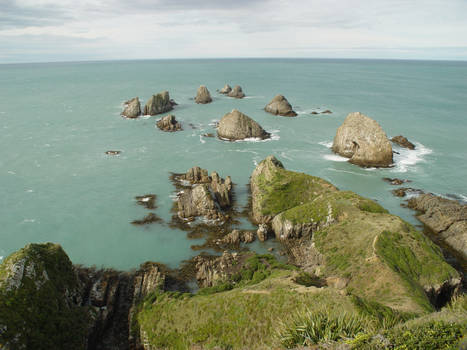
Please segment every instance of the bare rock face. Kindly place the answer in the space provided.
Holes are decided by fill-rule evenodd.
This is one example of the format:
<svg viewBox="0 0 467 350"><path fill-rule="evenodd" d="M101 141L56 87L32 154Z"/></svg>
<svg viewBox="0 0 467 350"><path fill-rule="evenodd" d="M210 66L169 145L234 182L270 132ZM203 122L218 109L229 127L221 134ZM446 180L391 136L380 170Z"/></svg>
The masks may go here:
<svg viewBox="0 0 467 350"><path fill-rule="evenodd" d="M224 181L215 171L209 177L207 170L197 167L193 167L184 174L176 176L176 179L182 183L185 187L177 196L178 218L191 220L199 216L203 216L208 219L213 220L225 220L224 211L229 209L232 205L233 197L233 184L231 179L228 175Z"/></svg>
<svg viewBox="0 0 467 350"><path fill-rule="evenodd" d="M269 230L268 226L265 224L259 224L257 231L257 236L259 241L263 242L267 240L268 236Z"/></svg>
<svg viewBox="0 0 467 350"><path fill-rule="evenodd" d="M231 86L227 84L220 90L219 89L219 93L224 94L229 94L232 90Z"/></svg>
<svg viewBox="0 0 467 350"><path fill-rule="evenodd" d="M240 230L235 229L228 234L218 242L216 242L220 245L237 246L242 242L246 243L250 243L254 241L255 239L255 235L253 232Z"/></svg>
<svg viewBox="0 0 467 350"><path fill-rule="evenodd" d="M195 257L196 278L200 287L210 287L216 284L216 282L220 281L226 278L230 273L230 271L239 261L237 253L232 253L224 252L222 256L214 258L210 257L203 256L199 256Z"/></svg>
<svg viewBox="0 0 467 350"><path fill-rule="evenodd" d="M249 117L236 109L231 112L226 114L219 122L217 130L217 134L219 138L228 140L232 141L236 140L240 140L248 138L254 138L265 139L270 138L270 134L265 131L259 124Z"/></svg>
<svg viewBox="0 0 467 350"><path fill-rule="evenodd" d="M182 130L181 124L177 121L174 115L167 115L156 122L157 127L162 131L171 132Z"/></svg>
<svg viewBox="0 0 467 350"><path fill-rule="evenodd" d="M413 150L415 149L415 145L409 141L408 140L407 138L401 135L397 136L396 136L391 139L392 142L397 144L402 147L407 148L411 150Z"/></svg>
<svg viewBox="0 0 467 350"><path fill-rule="evenodd" d="M138 97L135 97L125 102L125 106L121 116L123 116L127 118L136 118L141 115L141 107L140 102Z"/></svg>
<svg viewBox="0 0 467 350"><path fill-rule="evenodd" d="M447 199L430 194L425 194L409 199L409 207L419 211L422 213L416 217L426 225L447 245L462 257L467 260L467 205L460 204L456 201Z"/></svg>
<svg viewBox="0 0 467 350"><path fill-rule="evenodd" d="M332 150L339 155L349 158L349 162L364 167L389 167L393 162L393 154L391 144L381 127L376 121L358 112L348 114L343 124L338 129L333 143Z"/></svg>
<svg viewBox="0 0 467 350"><path fill-rule="evenodd" d="M168 91L164 91L154 95L149 99L144 108L144 115L151 115L151 116L167 112L173 109L173 106L177 104L172 100L170 98Z"/></svg>
<svg viewBox="0 0 467 350"><path fill-rule="evenodd" d="M264 108L266 112L276 115L291 117L293 117L297 116L297 112L293 111L292 107L286 98L282 95L276 95L267 106Z"/></svg>
<svg viewBox="0 0 467 350"><path fill-rule="evenodd" d="M209 91L206 86L202 85L198 88L197 93L197 94L195 98L195 102L199 104L206 104L212 102L212 99Z"/></svg>
<svg viewBox="0 0 467 350"><path fill-rule="evenodd" d="M238 85L236 85L228 94L229 97L238 98L240 99L241 98L245 97L245 95L242 90L242 88Z"/></svg>

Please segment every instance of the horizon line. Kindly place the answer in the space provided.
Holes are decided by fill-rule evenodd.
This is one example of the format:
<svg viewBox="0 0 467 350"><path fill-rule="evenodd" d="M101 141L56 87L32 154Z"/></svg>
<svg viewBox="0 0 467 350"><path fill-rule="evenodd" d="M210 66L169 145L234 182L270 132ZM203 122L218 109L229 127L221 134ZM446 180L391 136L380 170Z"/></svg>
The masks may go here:
<svg viewBox="0 0 467 350"><path fill-rule="evenodd" d="M208 61L209 60L326 60L345 61L343 60L352 61L391 61L436 62L467 62L467 59L443 59L421 58L372 58L358 57L360 58L350 57L347 58L343 57L338 58L334 57L197 57L185 58L175 57L173 58L135 58L113 59L94 59L62 60L40 61L8 62L0 62L0 65L11 65L34 64L66 63L88 63L111 62L151 61L161 61L204 60Z"/></svg>

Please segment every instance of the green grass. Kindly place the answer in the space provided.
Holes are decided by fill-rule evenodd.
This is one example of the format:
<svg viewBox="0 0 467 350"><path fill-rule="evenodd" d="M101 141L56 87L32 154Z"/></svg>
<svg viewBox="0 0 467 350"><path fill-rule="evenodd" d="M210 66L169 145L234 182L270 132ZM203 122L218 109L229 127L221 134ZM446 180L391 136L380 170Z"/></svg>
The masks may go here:
<svg viewBox="0 0 467 350"><path fill-rule="evenodd" d="M0 267L0 325L7 325L6 329L0 333L0 345L10 342L14 342L13 348L21 348L21 344L28 349L51 349L55 348L78 349L84 349L88 323L87 307L70 307L65 294L76 292L77 282L72 265L66 254L59 245L48 243L46 244L31 244L8 257ZM8 267L21 260L25 260L25 271L34 267L34 272L24 275L18 289L6 290L5 279L8 275ZM44 273L47 273L48 279L44 278Z"/></svg>

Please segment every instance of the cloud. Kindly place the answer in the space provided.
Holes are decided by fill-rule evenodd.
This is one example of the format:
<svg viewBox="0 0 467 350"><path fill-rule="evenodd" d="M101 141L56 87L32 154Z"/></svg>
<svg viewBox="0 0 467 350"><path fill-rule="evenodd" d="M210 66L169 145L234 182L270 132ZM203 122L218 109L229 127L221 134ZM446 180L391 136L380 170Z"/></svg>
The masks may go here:
<svg viewBox="0 0 467 350"><path fill-rule="evenodd" d="M443 2L432 0L390 0L386 1L360 0L206 0L202 1L182 0L80 0L0 0L0 39L2 49L10 52L8 60L40 59L63 58L65 47L62 42L73 42L72 52L66 52L67 57L76 52L76 56L103 59L193 57L313 57L327 55L338 57L361 55L365 57L383 56L405 58L420 54L419 58L448 57L467 59L463 54L467 35L467 23L464 18L467 8L467 2L463 0L447 0ZM42 42L48 47L47 55L35 45L27 44ZM20 47L23 54L18 58L14 53ZM5 53L0 61L5 62Z"/></svg>

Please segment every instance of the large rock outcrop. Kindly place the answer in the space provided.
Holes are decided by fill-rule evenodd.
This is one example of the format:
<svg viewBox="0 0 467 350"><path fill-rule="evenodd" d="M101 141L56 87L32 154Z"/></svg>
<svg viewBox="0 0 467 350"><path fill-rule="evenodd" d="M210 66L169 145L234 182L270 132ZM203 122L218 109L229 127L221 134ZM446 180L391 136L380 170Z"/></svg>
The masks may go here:
<svg viewBox="0 0 467 350"><path fill-rule="evenodd" d="M184 174L175 175L175 180L184 188L177 195L177 214L180 219L188 220L192 220L197 217L202 216L210 220L226 220L226 211L231 208L233 201L233 184L229 175L225 180L218 175L215 171L209 177L207 170L197 167L193 167Z"/></svg>
<svg viewBox="0 0 467 350"><path fill-rule="evenodd" d="M124 106L125 106L121 116L123 116L127 118L136 118L141 115L141 107L140 102L138 97L135 97L125 102Z"/></svg>
<svg viewBox="0 0 467 350"><path fill-rule="evenodd" d="M209 91L206 86L202 85L198 88L197 93L197 94L195 98L195 102L199 104L206 104L212 102L212 99Z"/></svg>
<svg viewBox="0 0 467 350"><path fill-rule="evenodd" d="M217 134L219 138L232 141L245 139L250 138L254 138L265 139L270 138L270 134L263 129L259 124L249 117L236 109L231 112L226 114L219 122L217 130Z"/></svg>
<svg viewBox="0 0 467 350"><path fill-rule="evenodd" d="M237 98L239 99L245 97L245 95L242 89L239 85L236 85L228 94L229 97Z"/></svg>
<svg viewBox="0 0 467 350"><path fill-rule="evenodd" d="M381 127L377 122L361 113L355 112L348 115L343 123L338 129L332 145L332 150L339 155L349 158L349 162L364 167L390 167L393 163L393 153L391 144Z"/></svg>
<svg viewBox="0 0 467 350"><path fill-rule="evenodd" d="M154 263L144 263L138 271L131 273L80 267L73 266L67 255L59 245L50 243L44 244L31 244L6 258L0 267L0 348L5 349L132 349L141 348L138 331L134 324L135 307L148 293L165 290L165 276L161 271L159 265Z"/></svg>
<svg viewBox="0 0 467 350"><path fill-rule="evenodd" d="M174 115L167 115L156 122L157 127L162 131L171 132L182 130L181 124L177 121Z"/></svg>
<svg viewBox="0 0 467 350"><path fill-rule="evenodd" d="M458 272L446 263L439 248L420 232L398 217L391 215L377 203L349 191L341 191L325 180L305 174L286 170L281 162L271 156L258 164L252 174L250 184L252 195L252 217L255 222L273 232L289 253L289 258L307 272L325 278L346 278L355 295L375 300L396 309L418 311L428 310L441 306L459 289L461 282ZM398 300L393 299L394 294L398 296Z"/></svg>
<svg viewBox="0 0 467 350"><path fill-rule="evenodd" d="M291 105L286 98L282 95L276 95L266 107L264 108L266 112L276 115L284 116L289 117L293 117L297 116L297 113L293 110Z"/></svg>
<svg viewBox="0 0 467 350"><path fill-rule="evenodd" d="M224 94L229 94L232 90L231 86L227 84L220 90L219 89L219 93Z"/></svg>
<svg viewBox="0 0 467 350"><path fill-rule="evenodd" d="M174 101L170 99L169 93L168 91L164 91L150 97L146 104L144 108L144 115L151 115L151 116L167 112L172 110L174 105L177 105Z"/></svg>
<svg viewBox="0 0 467 350"><path fill-rule="evenodd" d="M416 217L422 222L431 229L438 239L442 241L454 251L458 253L467 262L467 205L460 204L456 201L447 199L431 194L423 194L417 197L414 197L409 200L409 207L422 212Z"/></svg>

